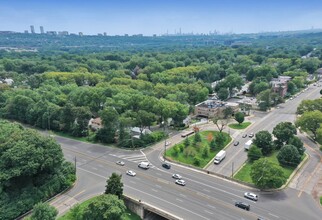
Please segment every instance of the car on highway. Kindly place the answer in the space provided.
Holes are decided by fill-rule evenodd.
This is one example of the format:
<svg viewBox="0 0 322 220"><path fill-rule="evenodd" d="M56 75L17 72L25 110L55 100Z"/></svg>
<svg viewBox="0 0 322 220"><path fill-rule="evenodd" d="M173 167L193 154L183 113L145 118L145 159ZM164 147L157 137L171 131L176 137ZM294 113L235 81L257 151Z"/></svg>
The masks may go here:
<svg viewBox="0 0 322 220"><path fill-rule="evenodd" d="M130 170L126 171L126 174L130 176L134 176L132 177L136 176L136 173L134 171Z"/></svg>
<svg viewBox="0 0 322 220"><path fill-rule="evenodd" d="M242 138L246 138L247 136L246 132L245 134L242 135Z"/></svg>
<svg viewBox="0 0 322 220"><path fill-rule="evenodd" d="M249 192L245 192L244 195L244 197L254 201L258 201L258 196L256 194Z"/></svg>
<svg viewBox="0 0 322 220"><path fill-rule="evenodd" d="M163 163L162 166L163 167L167 169L170 169L171 167L172 166L168 163Z"/></svg>
<svg viewBox="0 0 322 220"><path fill-rule="evenodd" d="M246 210L249 211L250 209L250 205L246 203L242 202L235 202L235 206Z"/></svg>
<svg viewBox="0 0 322 220"><path fill-rule="evenodd" d="M181 179L178 179L174 182L179 185L184 186L186 185L186 182L185 181Z"/></svg>
<svg viewBox="0 0 322 220"><path fill-rule="evenodd" d="M122 166L126 165L125 164L123 161L117 161L116 164Z"/></svg>
<svg viewBox="0 0 322 220"><path fill-rule="evenodd" d="M165 144L165 146L168 146L172 143L170 141L166 141Z"/></svg>
<svg viewBox="0 0 322 220"><path fill-rule="evenodd" d="M235 141L234 144L234 146L238 146L239 145L239 141Z"/></svg>
<svg viewBox="0 0 322 220"><path fill-rule="evenodd" d="M248 137L252 138L253 136L254 138L254 133L253 132L249 134Z"/></svg>
<svg viewBox="0 0 322 220"><path fill-rule="evenodd" d="M174 174L173 173L172 178L177 179L181 179L182 177L182 176L178 174Z"/></svg>

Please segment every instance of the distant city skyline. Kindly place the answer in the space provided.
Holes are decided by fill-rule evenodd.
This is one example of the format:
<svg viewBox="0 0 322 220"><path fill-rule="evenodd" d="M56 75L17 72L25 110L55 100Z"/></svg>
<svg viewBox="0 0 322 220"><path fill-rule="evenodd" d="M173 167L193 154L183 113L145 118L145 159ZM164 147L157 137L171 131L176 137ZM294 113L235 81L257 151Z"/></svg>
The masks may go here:
<svg viewBox="0 0 322 220"><path fill-rule="evenodd" d="M0 1L0 30L22 32L29 30L31 25L35 27L36 33L40 33L40 26L44 27L46 31L66 31L77 34L80 32L91 35L101 34L114 35L134 34L153 35L184 33L202 33L206 34L210 32L229 33L249 33L302 30L314 28L322 28L322 4L320 0L309 0L305 1L293 0L272 0L268 1L250 0L167 0L95 0L88 1L82 0L62 0L50 1L30 0L26 1L20 0Z"/></svg>

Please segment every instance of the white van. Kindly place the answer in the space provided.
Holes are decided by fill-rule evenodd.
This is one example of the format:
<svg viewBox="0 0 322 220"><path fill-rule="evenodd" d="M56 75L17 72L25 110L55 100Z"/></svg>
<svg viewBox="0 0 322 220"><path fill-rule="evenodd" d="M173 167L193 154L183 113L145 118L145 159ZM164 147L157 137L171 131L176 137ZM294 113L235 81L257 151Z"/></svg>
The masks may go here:
<svg viewBox="0 0 322 220"><path fill-rule="evenodd" d="M139 168L145 169L149 169L150 163L148 162L140 162L138 165Z"/></svg>
<svg viewBox="0 0 322 220"><path fill-rule="evenodd" d="M217 156L216 154L214 161L214 164L218 164L224 159L226 155L226 151L222 150L218 153L217 152Z"/></svg>

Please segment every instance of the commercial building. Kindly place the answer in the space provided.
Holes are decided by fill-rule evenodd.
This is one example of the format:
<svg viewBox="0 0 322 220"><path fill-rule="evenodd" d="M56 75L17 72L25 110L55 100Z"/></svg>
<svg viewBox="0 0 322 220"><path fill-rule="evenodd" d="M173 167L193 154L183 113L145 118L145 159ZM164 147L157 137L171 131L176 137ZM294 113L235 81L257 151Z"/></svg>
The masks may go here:
<svg viewBox="0 0 322 220"><path fill-rule="evenodd" d="M31 25L30 28L32 34L35 34L35 30L33 25Z"/></svg>
<svg viewBox="0 0 322 220"><path fill-rule="evenodd" d="M216 100L207 100L205 101L200 103L196 105L195 106L195 115L203 117L211 118L215 116L222 116L223 114L223 110L229 107L233 110L234 113L239 111L239 105L238 103L224 102Z"/></svg>
<svg viewBox="0 0 322 220"><path fill-rule="evenodd" d="M44 31L44 27L42 26L40 26L40 33L42 34L46 33Z"/></svg>

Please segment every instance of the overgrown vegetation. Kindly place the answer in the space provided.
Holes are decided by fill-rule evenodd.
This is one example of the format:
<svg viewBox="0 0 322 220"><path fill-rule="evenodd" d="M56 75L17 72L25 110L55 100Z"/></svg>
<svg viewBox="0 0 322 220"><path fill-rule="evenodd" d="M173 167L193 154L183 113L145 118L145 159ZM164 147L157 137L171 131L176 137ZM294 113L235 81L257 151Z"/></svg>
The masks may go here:
<svg viewBox="0 0 322 220"><path fill-rule="evenodd" d="M35 204L48 199L54 195L71 186L75 180L75 169L73 165L65 160L61 148L52 138L48 137L42 136L33 130L23 128L22 125L11 123L0 119L0 208L0 219L14 219L20 215L30 210Z"/></svg>

